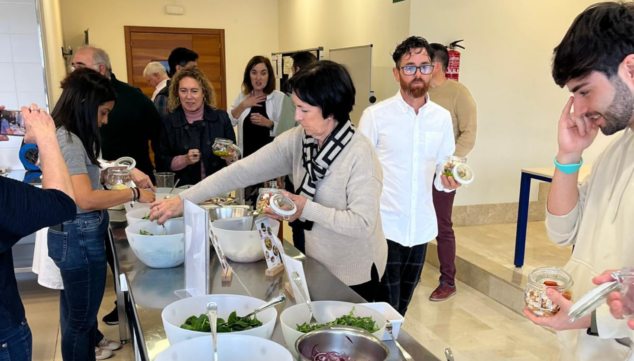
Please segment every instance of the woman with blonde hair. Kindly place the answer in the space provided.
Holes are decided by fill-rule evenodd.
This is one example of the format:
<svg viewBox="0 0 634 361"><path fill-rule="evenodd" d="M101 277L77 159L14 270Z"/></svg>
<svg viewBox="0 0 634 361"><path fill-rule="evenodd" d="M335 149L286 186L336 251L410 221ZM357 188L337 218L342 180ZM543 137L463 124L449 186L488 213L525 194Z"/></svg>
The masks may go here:
<svg viewBox="0 0 634 361"><path fill-rule="evenodd" d="M156 156L157 167L158 171L170 171L176 173L176 179L180 179L180 185L195 184L224 167L232 161L232 157L221 158L213 154L212 146L217 138L224 138L235 142L235 134L230 120L226 112L215 108L215 92L209 81L198 67L188 67L180 70L172 79L169 92L168 105L171 113L164 117L158 152Z"/></svg>

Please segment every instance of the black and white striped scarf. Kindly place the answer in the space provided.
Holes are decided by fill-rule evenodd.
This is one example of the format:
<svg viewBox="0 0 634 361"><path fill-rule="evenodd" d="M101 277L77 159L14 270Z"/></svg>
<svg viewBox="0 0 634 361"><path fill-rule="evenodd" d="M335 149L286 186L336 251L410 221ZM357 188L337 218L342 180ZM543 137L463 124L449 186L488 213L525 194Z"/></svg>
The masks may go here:
<svg viewBox="0 0 634 361"><path fill-rule="evenodd" d="M329 137L326 139L321 148L318 145L318 141L304 132L303 147L303 165L306 170L301 186L297 189L297 193L311 200L315 197L316 184L330 173L329 168L341 152L351 140L355 132L354 126L349 120L345 122L338 124ZM312 229L312 222L305 221L304 229L308 230Z"/></svg>

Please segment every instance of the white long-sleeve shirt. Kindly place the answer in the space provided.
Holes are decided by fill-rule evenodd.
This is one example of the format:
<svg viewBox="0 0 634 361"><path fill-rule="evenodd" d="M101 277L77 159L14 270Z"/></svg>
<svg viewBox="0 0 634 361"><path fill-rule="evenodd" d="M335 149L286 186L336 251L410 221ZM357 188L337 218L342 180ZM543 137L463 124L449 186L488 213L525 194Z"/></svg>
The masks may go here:
<svg viewBox="0 0 634 361"><path fill-rule="evenodd" d="M282 108L282 104L285 97L285 94L279 91L275 90L272 93L267 95L265 102L267 113L269 120L273 121L274 125L270 132L270 137L276 137L278 124ZM228 113L233 126L237 126L238 136L238 145L241 150L244 150L243 143L243 125L245 118L249 115L251 108L247 108L242 112L238 118L233 117L232 110L238 106L243 101L246 96L241 92L240 93L229 110Z"/></svg>
<svg viewBox="0 0 634 361"><path fill-rule="evenodd" d="M399 90L395 96L370 107L363 112L358 129L368 137L375 148L383 168L384 179L381 200L381 213L383 229L387 239L408 247L424 244L434 239L438 235L437 221L432 196L432 190L434 174L441 174L445 158L454 154L455 144L451 115L448 111L430 100L428 95L426 104L416 113L414 109L404 101ZM445 192L439 176L435 183L436 189Z"/></svg>
<svg viewBox="0 0 634 361"><path fill-rule="evenodd" d="M571 259L564 268L573 278L573 299L577 300L596 286L592 282L592 278L609 269L617 269L627 266L631 268L634 264L634 134L629 128L608 146L593 165L591 175L587 177L579 188L579 199L577 205L567 216L557 216L547 213L546 225L549 236L553 241L562 246L575 245ZM617 320L612 317L605 303L595 311L599 337L588 336L585 330L561 331L558 335L563 344L561 360L589 361L593 360L610 361L634 360L634 350L620 344L614 339L625 338L632 338L632 332L627 326L625 320Z"/></svg>
<svg viewBox="0 0 634 361"><path fill-rule="evenodd" d="M152 95L151 100L154 101L156 97L161 90L167 86L167 81L170 79L168 78L167 78L163 80L155 87L155 90Z"/></svg>

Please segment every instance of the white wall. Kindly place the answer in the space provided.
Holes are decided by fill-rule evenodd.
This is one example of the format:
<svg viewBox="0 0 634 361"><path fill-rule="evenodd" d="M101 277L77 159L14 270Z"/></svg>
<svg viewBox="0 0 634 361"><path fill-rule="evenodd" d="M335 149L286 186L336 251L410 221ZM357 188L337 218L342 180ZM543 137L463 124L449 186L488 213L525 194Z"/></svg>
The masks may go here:
<svg viewBox="0 0 634 361"><path fill-rule="evenodd" d="M394 4L388 0L279 0L279 51L288 51L323 46L326 60L330 48L337 48L373 44L373 89L379 101L394 95L398 89L398 84L394 81L391 70L394 65L390 55L398 43L409 35L409 11L410 5L408 1Z"/></svg>
<svg viewBox="0 0 634 361"><path fill-rule="evenodd" d="M182 0L177 3L186 8L186 14L181 16L167 15L164 11L165 6L175 2L166 0L117 0L103 1L63 0L61 4L64 36L67 45L75 47L83 43L84 30L90 29L90 43L103 48L110 54L113 71L120 80L127 81L127 72L124 33L124 26L142 26L225 29L227 89L228 105L232 104L240 89L244 68L251 57L255 55L269 55L278 49L278 0Z"/></svg>
<svg viewBox="0 0 634 361"><path fill-rule="evenodd" d="M463 205L518 202L520 168L551 166L557 151L557 121L570 93L555 85L550 74L552 51L562 38L575 17L595 0L546 0L524 1L490 0L411 0L410 34L424 36L431 42L447 43L465 38L461 62L460 79L471 91L478 104L479 127L476 147L469 157L469 164L475 169L476 181L471 186L460 191L455 205ZM601 136L584 155L587 165L591 163L610 140Z"/></svg>
<svg viewBox="0 0 634 361"><path fill-rule="evenodd" d="M38 32L38 16L35 0L0 0L0 50L0 100L0 104L5 105L7 109L16 110L21 106L36 103L42 107L46 106L45 78L43 69L40 39ZM21 137L10 137L10 141L0 143L0 168L22 169L18 156L18 152L22 139Z"/></svg>

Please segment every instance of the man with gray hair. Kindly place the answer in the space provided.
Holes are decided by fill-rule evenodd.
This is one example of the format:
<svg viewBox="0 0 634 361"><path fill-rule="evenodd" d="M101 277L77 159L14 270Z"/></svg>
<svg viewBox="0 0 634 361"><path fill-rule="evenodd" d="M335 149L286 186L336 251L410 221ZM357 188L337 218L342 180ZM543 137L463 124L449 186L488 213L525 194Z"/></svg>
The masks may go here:
<svg viewBox="0 0 634 361"><path fill-rule="evenodd" d="M154 102L157 95L163 88L165 88L169 79L167 72L164 66L160 63L155 61L149 63L143 71L143 75L149 86L155 89L151 99Z"/></svg>
<svg viewBox="0 0 634 361"><path fill-rule="evenodd" d="M161 127L161 119L153 103L138 89L118 80L112 70L108 54L102 49L92 46L86 46L78 49L73 58L72 66L73 70L78 68L87 67L97 71L111 80L117 94L115 106L108 116L108 124L104 124L100 129L102 149L102 155L105 160L115 160L121 157L128 156L136 159L136 168L149 176L153 182L153 175L154 167L150 158L149 141L155 151L158 147L159 134Z"/></svg>

